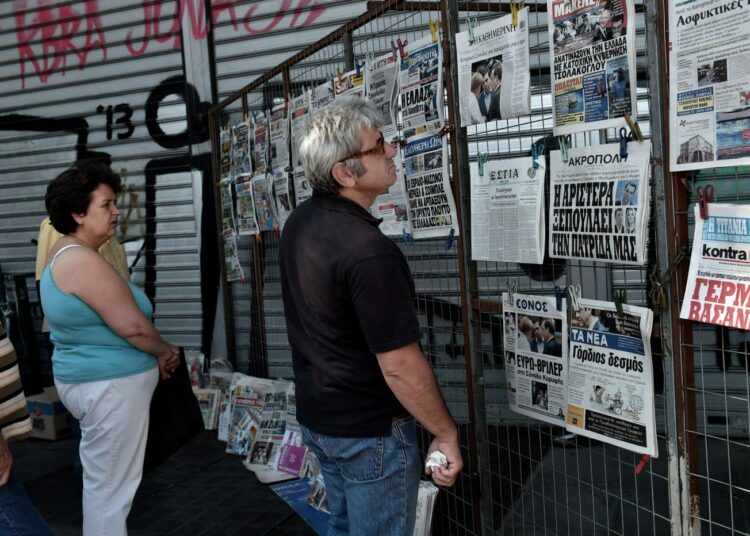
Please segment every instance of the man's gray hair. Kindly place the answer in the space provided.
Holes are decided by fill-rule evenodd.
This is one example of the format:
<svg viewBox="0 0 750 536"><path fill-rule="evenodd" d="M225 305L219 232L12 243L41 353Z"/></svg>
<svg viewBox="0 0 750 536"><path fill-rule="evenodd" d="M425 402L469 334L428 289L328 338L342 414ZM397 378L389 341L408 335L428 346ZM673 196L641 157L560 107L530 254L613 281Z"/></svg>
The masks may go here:
<svg viewBox="0 0 750 536"><path fill-rule="evenodd" d="M382 128L382 116L377 107L367 100L353 96L339 97L313 115L309 120L300 144L300 156L306 175L314 190L330 193L337 193L341 186L333 177L331 172L335 164L350 155L358 153L362 150L358 131L363 128ZM358 177L367 171L359 159L349 159L343 162Z"/></svg>

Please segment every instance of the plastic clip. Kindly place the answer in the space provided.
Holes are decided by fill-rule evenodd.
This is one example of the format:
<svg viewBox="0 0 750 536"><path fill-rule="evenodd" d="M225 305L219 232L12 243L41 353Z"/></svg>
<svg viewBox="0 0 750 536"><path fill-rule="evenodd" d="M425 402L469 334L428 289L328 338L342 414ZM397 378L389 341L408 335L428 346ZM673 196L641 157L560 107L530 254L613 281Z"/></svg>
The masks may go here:
<svg viewBox="0 0 750 536"><path fill-rule="evenodd" d="M366 61L367 69L371 71L374 70L375 62L374 53L368 52L366 55Z"/></svg>
<svg viewBox="0 0 750 536"><path fill-rule="evenodd" d="M445 136L447 133L451 132L451 133L455 130L453 124L449 122L446 122L441 128L438 132L437 135L441 137Z"/></svg>
<svg viewBox="0 0 750 536"><path fill-rule="evenodd" d="M438 20L434 21L430 18L428 22L429 27L431 35L431 39L432 43L436 43L439 33L439 29L440 25Z"/></svg>
<svg viewBox="0 0 750 536"><path fill-rule="evenodd" d="M396 41L397 47L398 45L399 54L401 59L404 60L408 58L408 54L405 50L405 48L408 44L408 40L405 39L403 42L399 37Z"/></svg>
<svg viewBox="0 0 750 536"><path fill-rule="evenodd" d="M405 244L411 244L413 241L413 236L408 232L407 232L406 228L402 228L402 236Z"/></svg>
<svg viewBox="0 0 750 536"><path fill-rule="evenodd" d="M612 290L613 299L617 312L618 317L624 315L623 309L623 305L626 301L625 296L625 290Z"/></svg>
<svg viewBox="0 0 750 536"><path fill-rule="evenodd" d="M475 30L478 25L478 22L476 18L468 17L467 21L469 36L469 45L473 45L475 41Z"/></svg>
<svg viewBox="0 0 750 536"><path fill-rule="evenodd" d="M394 41L392 39L391 42L392 56L394 61L398 59L398 50L396 45Z"/></svg>
<svg viewBox="0 0 750 536"><path fill-rule="evenodd" d="M257 122L257 111L254 110L251 112L253 123L254 124L258 123Z"/></svg>
<svg viewBox="0 0 750 536"><path fill-rule="evenodd" d="M396 146L403 147L407 145L407 141L405 137L402 135L398 136L395 136L389 143L392 145Z"/></svg>
<svg viewBox="0 0 750 536"><path fill-rule="evenodd" d="M696 188L698 200L699 208L699 214L702 221L708 218L708 204L713 201L714 193L714 189L713 185L709 184L704 187L701 186Z"/></svg>
<svg viewBox="0 0 750 536"><path fill-rule="evenodd" d="M355 62L355 64L356 76L359 77L361 73L361 66L359 62Z"/></svg>
<svg viewBox="0 0 750 536"><path fill-rule="evenodd" d="M510 8L512 19L512 26L515 28L518 24L518 14L524 6L523 2L517 2L514 0L510 0Z"/></svg>
<svg viewBox="0 0 750 536"><path fill-rule="evenodd" d="M627 158L628 153L627 144L635 139L631 131L629 133L625 127L621 127L619 130L619 145L620 143L619 152L619 156L622 158Z"/></svg>
<svg viewBox="0 0 750 536"><path fill-rule="evenodd" d="M562 311L563 309L562 303L565 292L559 285L556 285L554 291L555 289L556 307L557 311Z"/></svg>
<svg viewBox="0 0 750 536"><path fill-rule="evenodd" d="M488 159L488 153L477 152L477 156L478 172L480 177L484 177L484 167Z"/></svg>
<svg viewBox="0 0 750 536"><path fill-rule="evenodd" d="M545 143L539 143L537 144L535 143L531 145L532 157L532 165L533 169L538 169L539 165L538 158L542 158L544 155L545 147Z"/></svg>
<svg viewBox="0 0 750 536"><path fill-rule="evenodd" d="M635 472L636 474L640 474L645 467L645 466L650 460L650 456L646 454L644 454L639 462L636 466L635 468Z"/></svg>
<svg viewBox="0 0 750 536"><path fill-rule="evenodd" d="M562 161L567 163L569 159L569 151L571 147L571 138L570 134L566 135L558 136L558 142L561 154Z"/></svg>
<svg viewBox="0 0 750 536"><path fill-rule="evenodd" d="M581 309L580 305L581 293L581 285L568 285L568 293L570 297L571 304L571 308L575 311L579 311Z"/></svg>
<svg viewBox="0 0 750 536"><path fill-rule="evenodd" d="M337 67L336 72L337 70L337 78L339 85L343 84L344 82L344 74L341 70L341 69Z"/></svg>
<svg viewBox="0 0 750 536"><path fill-rule="evenodd" d="M508 287L508 290L509 300L512 305L514 301L514 295L519 292L518 291L518 280L514 279L509 279L507 283Z"/></svg>
<svg viewBox="0 0 750 536"><path fill-rule="evenodd" d="M445 251L449 251L451 248L453 244L455 236L455 229L453 228L452 227L447 238L445 242Z"/></svg>

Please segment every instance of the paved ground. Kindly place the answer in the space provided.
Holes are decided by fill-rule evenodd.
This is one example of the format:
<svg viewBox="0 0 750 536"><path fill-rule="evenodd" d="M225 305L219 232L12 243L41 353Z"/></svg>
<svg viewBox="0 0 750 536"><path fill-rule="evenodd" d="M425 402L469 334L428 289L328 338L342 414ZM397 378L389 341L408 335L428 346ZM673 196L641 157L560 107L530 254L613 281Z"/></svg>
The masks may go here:
<svg viewBox="0 0 750 536"><path fill-rule="evenodd" d="M128 522L130 536L179 535L183 536L286 535L315 535L314 531L265 485L258 482L252 473L244 469L240 457L224 453L225 444L216 440L216 431L208 431L198 436L155 471L145 476L135 500ZM17 476L25 485L30 497L58 536L81 535L81 486L73 471L73 442L69 439L53 442L31 439L12 445Z"/></svg>

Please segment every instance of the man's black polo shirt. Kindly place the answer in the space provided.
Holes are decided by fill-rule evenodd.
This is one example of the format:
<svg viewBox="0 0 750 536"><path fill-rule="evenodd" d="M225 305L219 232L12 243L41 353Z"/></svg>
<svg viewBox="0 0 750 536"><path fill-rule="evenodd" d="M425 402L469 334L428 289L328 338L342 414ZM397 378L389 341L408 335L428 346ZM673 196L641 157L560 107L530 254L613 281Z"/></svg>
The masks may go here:
<svg viewBox="0 0 750 536"><path fill-rule="evenodd" d="M397 246L377 229L380 221L357 204L339 196L316 194L293 211L282 232L280 252L282 291L289 339L292 347L297 401L297 420L308 428L321 434L344 437L371 437L391 434L391 418L408 414L387 386L374 354L399 349L420 339L419 325L414 305L415 291L413 280L404 256Z"/></svg>

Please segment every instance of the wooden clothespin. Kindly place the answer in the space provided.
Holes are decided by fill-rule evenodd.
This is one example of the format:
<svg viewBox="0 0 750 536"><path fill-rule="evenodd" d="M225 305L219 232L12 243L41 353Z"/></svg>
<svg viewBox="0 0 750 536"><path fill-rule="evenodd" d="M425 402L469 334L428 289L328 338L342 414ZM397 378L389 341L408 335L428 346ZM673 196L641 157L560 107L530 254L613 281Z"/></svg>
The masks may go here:
<svg viewBox="0 0 750 536"><path fill-rule="evenodd" d="M636 141L643 141L643 135L637 121L632 118L629 114L625 114L624 118L630 130L633 137Z"/></svg>
<svg viewBox="0 0 750 536"><path fill-rule="evenodd" d="M434 21L430 18L428 22L429 27L431 35L431 39L432 43L436 43L438 38L440 24L439 26L439 21Z"/></svg>
<svg viewBox="0 0 750 536"><path fill-rule="evenodd" d="M344 74L339 67L336 68L337 74L337 79L339 84L343 84L344 82Z"/></svg>

